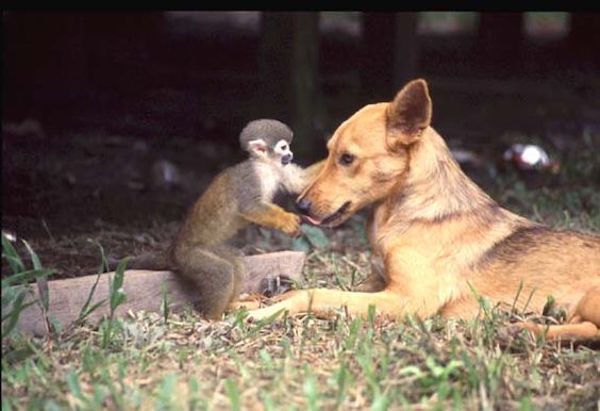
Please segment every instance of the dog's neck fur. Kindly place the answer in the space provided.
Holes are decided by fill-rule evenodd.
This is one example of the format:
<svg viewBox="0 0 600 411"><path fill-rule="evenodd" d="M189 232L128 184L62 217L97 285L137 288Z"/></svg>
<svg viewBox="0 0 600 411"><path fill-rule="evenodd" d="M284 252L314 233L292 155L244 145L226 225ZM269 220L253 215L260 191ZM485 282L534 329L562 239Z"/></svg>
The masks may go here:
<svg viewBox="0 0 600 411"><path fill-rule="evenodd" d="M480 208L496 209L500 207L471 180L464 174L450 152L442 137L432 128L428 127L423 133L419 140L409 148L409 167L403 181L399 183L397 193L384 201L390 217L393 216L406 222L415 220L428 221L439 221L445 219Z"/></svg>
<svg viewBox="0 0 600 411"><path fill-rule="evenodd" d="M454 241L452 237L444 237L444 225L459 223L470 236L479 239L473 242L478 247L465 247L455 254L458 264L475 261L481 257L474 255L482 249L481 242L486 242L490 246L508 236L517 228L533 226L535 223L502 208L462 172L442 138L434 129L428 127L418 141L409 148L409 168L397 185L395 192L376 204L369 225L369 235L373 248L377 254L384 256L401 242L405 242L410 247L417 245L422 248L425 242L433 240L439 242ZM402 238L401 233L407 233L408 237ZM384 227L395 227L389 231Z"/></svg>

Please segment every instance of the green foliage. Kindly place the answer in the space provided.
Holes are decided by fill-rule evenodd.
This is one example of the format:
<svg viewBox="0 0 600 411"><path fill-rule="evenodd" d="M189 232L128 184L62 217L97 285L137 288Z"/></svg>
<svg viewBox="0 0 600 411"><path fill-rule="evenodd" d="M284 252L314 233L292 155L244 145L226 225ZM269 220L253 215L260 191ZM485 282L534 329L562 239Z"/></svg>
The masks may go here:
<svg viewBox="0 0 600 411"><path fill-rule="evenodd" d="M329 244L329 240L323 231L323 230L317 227L305 224L301 226L302 235L294 240L292 244L292 249L298 251L303 251L308 252L313 248L318 249L322 249L326 248Z"/></svg>
<svg viewBox="0 0 600 411"><path fill-rule="evenodd" d="M235 382L230 379L225 379L225 390L228 397L230 401L230 409L233 411L240 411L241 409L240 395L239 390Z"/></svg>
<svg viewBox="0 0 600 411"><path fill-rule="evenodd" d="M23 242L29 254L33 268L32 270L27 270L25 264L10 241L4 233L2 233L2 257L8 264L12 272L3 278L1 283L2 329L2 339L8 337L15 328L22 312L28 307L34 304L39 304L45 314L47 312L49 297L47 293L41 295L41 299L39 301L35 298L29 282L33 280L43 281L52 273L51 270L44 269L38 256L26 241Z"/></svg>
<svg viewBox="0 0 600 411"><path fill-rule="evenodd" d="M75 323L80 324L94 311L99 307L106 302L106 300L102 300L90 306L91 303L98 284L101 278L102 273L108 270L108 263L104 251L104 249L101 244L95 242L99 249L101 257L101 262L97 272L97 276L95 281L93 285L88 294L86 301L81 309L77 319Z"/></svg>
<svg viewBox="0 0 600 411"><path fill-rule="evenodd" d="M118 307L126 301L126 295L123 289L124 275L128 260L126 259L120 261L112 278L109 278L109 306L110 310L108 318L100 324L100 329L102 337L102 347L106 348L111 344L116 343L113 339L116 331L122 331L123 327L122 319L115 319L115 312Z"/></svg>

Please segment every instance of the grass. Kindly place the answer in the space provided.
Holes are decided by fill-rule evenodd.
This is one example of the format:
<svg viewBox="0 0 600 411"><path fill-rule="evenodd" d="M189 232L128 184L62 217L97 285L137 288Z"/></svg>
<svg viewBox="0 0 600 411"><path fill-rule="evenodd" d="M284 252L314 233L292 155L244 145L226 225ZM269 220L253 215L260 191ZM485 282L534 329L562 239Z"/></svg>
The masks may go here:
<svg viewBox="0 0 600 411"><path fill-rule="evenodd" d="M600 393L597 376L600 360L597 353L586 347L572 347L533 341L525 335L507 336L499 319L483 320L491 323L445 321L438 318L423 321L394 322L380 318L369 320L351 319L342 312L328 320L299 317L262 325L234 325L230 318L223 322L207 323L190 313L174 314L166 325L158 314L138 314L123 329L109 350L101 348L102 340L97 331L86 327L57 341L47 342L17 339L12 342L12 350L30 349L30 356L16 361L4 357L2 361L3 409L41 409L69 407L77 409L254 409L259 404L266 409L376 409L401 408L408 405L425 409L520 408L533 404L537 408L544 404L560 408L592 409Z"/></svg>
<svg viewBox="0 0 600 411"><path fill-rule="evenodd" d="M598 346L552 343L510 330L509 323L517 315L504 308L483 306L479 320L455 321L435 317L422 321L409 317L400 322L372 315L363 320L349 317L342 309L326 320L307 315L254 323L243 322L244 312L231 313L221 322L206 322L192 312L171 313L165 303L162 313L132 313L124 320L110 318L98 326L67 327L44 340L2 331L2 410L123 409L187 410L244 409L287 410L490 409L538 409L597 410L600 390ZM600 162L594 150L583 150L575 157L562 156L564 167L552 184L532 188L516 174L507 174L490 190L496 199L518 212L558 228L572 228L600 232L600 191L593 177L599 175ZM369 272L369 254L365 246L336 250L332 245L310 252L305 269L305 286L351 288ZM119 294L120 280L116 277L110 303L116 307L124 296ZM20 272L28 271L25 262L3 255ZM45 273L38 261L29 253L38 273ZM352 223L342 235L357 235ZM3 317L5 287L11 281L3 280ZM322 241L313 235L312 241Z"/></svg>

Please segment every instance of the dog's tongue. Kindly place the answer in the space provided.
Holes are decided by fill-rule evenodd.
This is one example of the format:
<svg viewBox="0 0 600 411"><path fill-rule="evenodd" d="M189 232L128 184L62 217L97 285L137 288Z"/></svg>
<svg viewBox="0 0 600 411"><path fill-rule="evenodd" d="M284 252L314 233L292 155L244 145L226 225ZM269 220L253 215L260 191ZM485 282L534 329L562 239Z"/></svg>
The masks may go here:
<svg viewBox="0 0 600 411"><path fill-rule="evenodd" d="M322 221L311 217L306 215L303 215L303 218L310 222L311 224L316 225L320 225Z"/></svg>

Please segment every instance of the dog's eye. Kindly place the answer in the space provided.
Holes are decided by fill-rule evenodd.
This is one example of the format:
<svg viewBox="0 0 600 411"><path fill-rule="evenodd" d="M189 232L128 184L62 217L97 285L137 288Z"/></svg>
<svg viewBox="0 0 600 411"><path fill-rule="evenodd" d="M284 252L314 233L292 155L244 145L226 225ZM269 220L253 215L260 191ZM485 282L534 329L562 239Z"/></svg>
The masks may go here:
<svg viewBox="0 0 600 411"><path fill-rule="evenodd" d="M347 166L351 164L352 164L355 159L355 156L351 154L347 153L345 153L340 156L339 161L341 165Z"/></svg>

